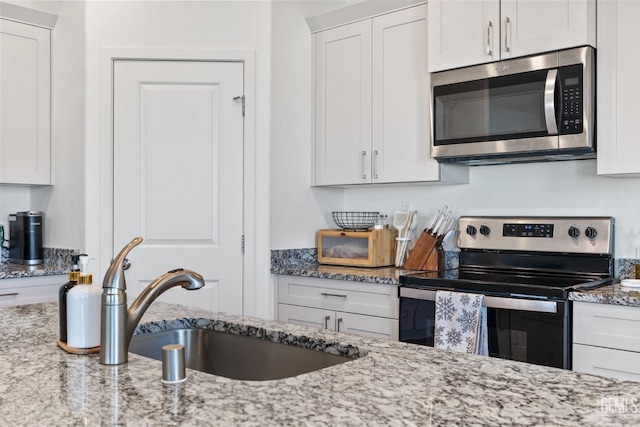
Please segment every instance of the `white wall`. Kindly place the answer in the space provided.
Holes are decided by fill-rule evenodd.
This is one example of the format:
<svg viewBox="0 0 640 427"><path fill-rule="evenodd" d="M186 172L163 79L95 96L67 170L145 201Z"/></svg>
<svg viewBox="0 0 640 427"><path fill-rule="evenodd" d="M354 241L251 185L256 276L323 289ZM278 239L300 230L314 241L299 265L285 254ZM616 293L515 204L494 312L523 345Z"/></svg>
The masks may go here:
<svg viewBox="0 0 640 427"><path fill-rule="evenodd" d="M408 186L348 189L345 193L345 210L378 210L390 213L400 209L401 201L412 201L414 209L419 210L423 219L445 204L454 210L456 215L523 215L614 216L616 223L616 243L615 254L617 258L640 258L640 253L636 254L636 249L640 244L640 178L614 178L597 176L595 160L474 167L470 169L470 183L466 185L436 186Z"/></svg>
<svg viewBox="0 0 640 427"><path fill-rule="evenodd" d="M310 69L311 65L310 33L304 18L322 13L345 5L345 2L335 1L330 2L278 1L273 4L272 60L273 68L271 86L272 90L271 107L271 175L270 198L271 202L270 249L316 247L312 240L316 229L328 227L327 213L342 208L344 190L337 189L310 188L310 145L311 119L310 115L311 89Z"/></svg>

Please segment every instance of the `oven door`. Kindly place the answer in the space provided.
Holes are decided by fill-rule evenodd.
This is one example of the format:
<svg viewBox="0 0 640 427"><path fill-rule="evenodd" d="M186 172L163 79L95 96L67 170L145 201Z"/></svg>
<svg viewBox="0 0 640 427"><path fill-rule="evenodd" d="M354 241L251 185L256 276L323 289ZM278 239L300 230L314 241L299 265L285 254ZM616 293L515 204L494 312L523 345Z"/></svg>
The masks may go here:
<svg viewBox="0 0 640 427"><path fill-rule="evenodd" d="M485 296L484 303L487 308L488 344L489 356L553 367L571 369L569 306L569 301L559 301L490 296ZM400 287L399 341L430 346L434 346L435 309L436 290Z"/></svg>

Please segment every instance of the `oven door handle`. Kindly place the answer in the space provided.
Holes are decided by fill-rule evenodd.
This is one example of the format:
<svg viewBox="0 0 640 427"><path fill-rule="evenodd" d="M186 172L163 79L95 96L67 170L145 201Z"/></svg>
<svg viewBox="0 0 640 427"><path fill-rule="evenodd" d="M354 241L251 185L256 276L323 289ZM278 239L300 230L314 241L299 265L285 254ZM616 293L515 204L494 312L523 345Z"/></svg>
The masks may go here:
<svg viewBox="0 0 640 427"><path fill-rule="evenodd" d="M557 302L545 300L534 300L515 298L484 296L483 306L490 308L525 311L547 313L557 313ZM401 287L399 294L400 297L430 301L436 301L436 290L429 290Z"/></svg>
<svg viewBox="0 0 640 427"><path fill-rule="evenodd" d="M558 69L549 69L547 75L544 93L544 105L545 121L549 135L557 135L558 131L556 115L555 95L555 91L558 74Z"/></svg>

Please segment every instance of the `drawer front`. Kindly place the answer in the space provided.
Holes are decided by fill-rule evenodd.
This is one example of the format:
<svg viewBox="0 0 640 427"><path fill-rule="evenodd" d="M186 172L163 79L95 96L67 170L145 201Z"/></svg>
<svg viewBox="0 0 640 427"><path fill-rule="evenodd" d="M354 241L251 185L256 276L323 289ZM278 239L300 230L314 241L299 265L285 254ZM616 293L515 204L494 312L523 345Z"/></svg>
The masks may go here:
<svg viewBox="0 0 640 427"><path fill-rule="evenodd" d="M640 353L578 344L573 344L573 370L577 372L581 372L623 380L640 381Z"/></svg>
<svg viewBox="0 0 640 427"><path fill-rule="evenodd" d="M640 352L640 308L580 302L574 302L573 327L573 343L582 344Z"/></svg>
<svg viewBox="0 0 640 427"><path fill-rule="evenodd" d="M288 304L362 314L398 319L398 308L397 285L388 285L372 283L351 282L345 281L288 276L278 276L278 302Z"/></svg>
<svg viewBox="0 0 640 427"><path fill-rule="evenodd" d="M350 313L336 312L336 331L343 332L359 335L386 339L398 341L399 329L398 320Z"/></svg>
<svg viewBox="0 0 640 427"><path fill-rule="evenodd" d="M68 280L66 276L59 276L49 276L33 278L9 279L0 280L0 307L4 307L49 302L57 302L59 287Z"/></svg>
<svg viewBox="0 0 640 427"><path fill-rule="evenodd" d="M335 330L335 312L332 310L325 310L313 308L284 304L279 304L278 309L278 320L284 322L322 329L331 330Z"/></svg>

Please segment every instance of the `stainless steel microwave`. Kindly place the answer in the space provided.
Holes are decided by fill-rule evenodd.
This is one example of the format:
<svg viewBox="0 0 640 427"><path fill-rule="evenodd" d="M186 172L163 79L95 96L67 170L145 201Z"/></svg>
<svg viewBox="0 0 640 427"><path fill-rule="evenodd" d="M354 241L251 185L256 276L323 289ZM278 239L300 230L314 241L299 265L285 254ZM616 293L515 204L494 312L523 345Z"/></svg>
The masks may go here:
<svg viewBox="0 0 640 427"><path fill-rule="evenodd" d="M431 155L440 162L476 165L538 161L595 158L595 50L589 46L435 73L431 75L432 112L431 117Z"/></svg>

